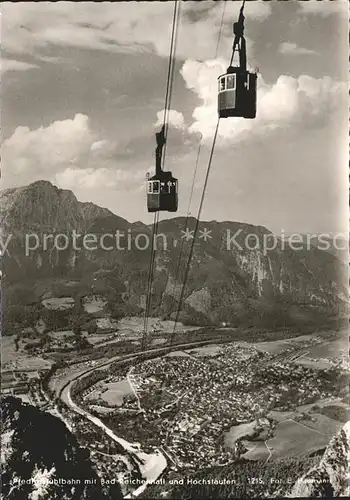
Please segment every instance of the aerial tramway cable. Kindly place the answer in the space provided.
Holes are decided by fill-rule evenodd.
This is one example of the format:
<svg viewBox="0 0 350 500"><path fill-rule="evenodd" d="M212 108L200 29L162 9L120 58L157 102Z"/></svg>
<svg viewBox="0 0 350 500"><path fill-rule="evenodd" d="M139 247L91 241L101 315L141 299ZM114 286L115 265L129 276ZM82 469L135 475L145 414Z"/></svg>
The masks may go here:
<svg viewBox="0 0 350 500"><path fill-rule="evenodd" d="M169 312L169 317L171 320L171 315L173 311L175 305L176 285L178 281L182 259L184 246L184 237L181 240L180 250L176 270L173 288L171 306ZM192 197L194 189L195 180L198 167L201 148L201 140L198 149L194 172L192 182L190 194L187 211L186 218L184 226L186 231L187 227L190 213L190 209Z"/></svg>
<svg viewBox="0 0 350 500"><path fill-rule="evenodd" d="M184 227L186 231L188 223L190 213L190 209L194 188L195 181L197 173L198 166L203 136L201 134L201 138L199 143L196 161L193 176L188 205ZM170 319L175 305L176 285L178 280L183 253L184 243L184 239L182 239L181 242L179 255L176 270L173 289L171 305L168 315ZM215 59L217 59L218 53L221 37L224 19L226 6L226 2L224 0L218 37L215 54Z"/></svg>
<svg viewBox="0 0 350 500"><path fill-rule="evenodd" d="M207 170L203 188L202 194L198 211L194 233L187 262L184 279L179 300L175 321L170 341L172 346L175 335L176 327L183 302L185 288L187 282L190 265L192 258L194 247L196 237L198 232L201 214L207 187L214 152L220 120L220 118L218 118L213 139L213 141L210 155Z"/></svg>
<svg viewBox="0 0 350 500"><path fill-rule="evenodd" d="M256 99L256 75L246 71L246 61L245 40L243 35L244 29L244 15L243 13L246 0L243 0L240 10L238 22L234 23L234 35L235 35L230 66L227 73L238 71L231 67L235 52L237 47L240 55L240 70L242 70L252 79L252 89L249 90L250 105L249 109L238 112L234 110L226 116L240 116L246 118L255 118L256 110L255 111ZM188 277L191 260L192 259L195 241L199 226L201 213L208 181L214 152L220 120L221 117L226 117L225 113L220 111L220 98L219 100L219 115L214 135L207 171L200 203L193 237L185 272L184 281L182 286L174 325L170 340L171 346L173 343L177 325L183 301L185 289ZM221 23L217 48L217 53L219 45L224 16L224 9ZM249 79L246 87L249 88Z"/></svg>
<svg viewBox="0 0 350 500"><path fill-rule="evenodd" d="M196 177L203 136L201 136L198 149L192 182L185 223L185 231L187 228L190 212L190 208L194 189L194 185ZM180 249L175 276L174 284L173 289L171 306L169 312L169 318L171 317L175 304L176 286L178 279L180 271L180 267L182 259L184 243L184 239L182 239ZM221 37L225 14L226 4L224 0L219 31L216 48L215 55L215 59L217 59L220 43ZM174 327L174 331L176 328L176 324L178 319L179 313L177 313L175 322Z"/></svg>
<svg viewBox="0 0 350 500"><path fill-rule="evenodd" d="M159 214L157 211L154 215L151 244L151 248L150 251L151 253L149 266L148 277L147 291L145 308L143 332L141 346L142 351L146 346L148 326L148 322L150 309L150 302L152 286L153 275L154 263L154 243L158 230Z"/></svg>
<svg viewBox="0 0 350 500"><path fill-rule="evenodd" d="M218 51L221 38L223 24L224 20L226 5L226 0L224 0L223 9L222 14L220 27L219 32L216 49L215 58L216 59L218 55Z"/></svg>
<svg viewBox="0 0 350 500"><path fill-rule="evenodd" d="M173 27L171 40L170 55L169 65L168 72L168 81L166 97L165 101L164 120L163 124L165 128L164 135L166 140L168 133L168 117L171 106L172 93L174 77L175 61L175 52L177 44L178 26L180 10L180 2L177 0L175 3L173 19ZM165 157L166 155L167 142L165 142L163 155L162 162L162 167L164 168Z"/></svg>
<svg viewBox="0 0 350 500"><path fill-rule="evenodd" d="M173 82L175 58L175 52L177 41L177 31L179 19L180 7L180 1L176 0L174 7L171 41L167 80L163 124L164 137L166 140L168 129L168 116L170 108ZM159 212L156 212L154 216L151 245L151 251L149 268L146 301L144 319L144 324L141 345L141 350L145 349L147 341L148 323L151 306L152 287L155 256L155 250L154 245L156 237L158 233L159 216ZM165 149L163 155L163 164L164 166L165 153Z"/></svg>

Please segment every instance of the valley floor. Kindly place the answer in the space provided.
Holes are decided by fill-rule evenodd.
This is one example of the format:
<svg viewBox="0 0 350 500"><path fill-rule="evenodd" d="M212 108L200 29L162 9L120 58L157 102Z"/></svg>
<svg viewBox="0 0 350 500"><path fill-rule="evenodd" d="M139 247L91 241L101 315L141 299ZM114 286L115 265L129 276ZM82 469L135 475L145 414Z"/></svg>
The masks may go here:
<svg viewBox="0 0 350 500"><path fill-rule="evenodd" d="M345 403L343 382L348 372L346 361L342 356L347 340L345 333L324 332L281 340L253 343L241 341L216 344L214 339L208 346L191 348L174 346L171 353L163 356L161 351L142 361L136 359L134 354L104 356L60 368L53 373L48 383L52 403L47 400L46 392L39 389L41 404L34 396L35 392L22 391L24 398L47 409L54 407L58 398L63 402L55 410L91 450L100 473L107 478L117 466L119 482L124 483L124 495L143 492L149 481L155 481L160 475L183 472L189 473L200 468L227 464L239 457L251 460L264 460L266 464L284 458L301 457L325 448L331 438L344 424L349 409ZM90 380L81 390L70 392L75 383L81 380ZM131 320L123 326L138 333L139 323ZM118 360L127 359L126 365L118 366ZM105 371L100 378L95 379L102 367ZM50 364L49 359L44 359L46 371ZM312 363L322 359L316 370ZM5 350L11 345L9 336ZM87 418L91 422L85 430ZM11 375L7 382L11 388Z"/></svg>

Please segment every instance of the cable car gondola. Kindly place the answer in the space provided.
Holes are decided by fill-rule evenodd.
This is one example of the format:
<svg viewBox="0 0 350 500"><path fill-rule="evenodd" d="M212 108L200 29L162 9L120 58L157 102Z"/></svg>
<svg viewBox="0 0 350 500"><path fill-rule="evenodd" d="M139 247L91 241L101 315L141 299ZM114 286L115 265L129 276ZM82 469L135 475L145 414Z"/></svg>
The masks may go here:
<svg viewBox="0 0 350 500"><path fill-rule="evenodd" d="M148 179L147 184L147 200L148 212L154 212L163 211L176 212L178 208L178 180L172 176L171 171L163 171L161 167L162 153L162 149L166 142L164 132L165 128L163 125L161 132L156 134L157 145L156 152L156 174Z"/></svg>
<svg viewBox="0 0 350 500"><path fill-rule="evenodd" d="M246 51L246 41L244 37L244 13L243 15L244 2L240 12L238 22L233 23L233 31L235 36L233 46L233 50L230 65L227 69L226 73L218 77L218 112L219 118L237 117L241 117L249 119L254 119L256 115L257 87L257 74L247 70ZM239 67L232 66L234 55L237 49L239 56Z"/></svg>

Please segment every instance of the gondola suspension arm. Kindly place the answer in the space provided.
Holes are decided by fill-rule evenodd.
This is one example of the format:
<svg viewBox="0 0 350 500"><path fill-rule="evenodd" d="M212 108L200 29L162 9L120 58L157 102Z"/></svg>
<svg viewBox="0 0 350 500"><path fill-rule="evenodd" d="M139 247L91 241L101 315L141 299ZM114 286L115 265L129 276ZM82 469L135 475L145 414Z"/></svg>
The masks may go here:
<svg viewBox="0 0 350 500"><path fill-rule="evenodd" d="M155 134L156 135L156 139L157 145L155 155L156 153L156 173L157 177L161 173L162 169L162 156L163 148L166 142L165 133L165 125L163 125L161 131Z"/></svg>
<svg viewBox="0 0 350 500"><path fill-rule="evenodd" d="M246 42L244 36L244 19L245 21L244 10L245 0L243 0L243 3L240 9L239 18L238 16L238 21L233 23L233 32L235 36L233 44L233 49L231 58L230 62L230 66L232 66L235 53L238 48L239 56L240 68L244 71L246 71L246 65L247 67L246 60L247 60L246 53Z"/></svg>

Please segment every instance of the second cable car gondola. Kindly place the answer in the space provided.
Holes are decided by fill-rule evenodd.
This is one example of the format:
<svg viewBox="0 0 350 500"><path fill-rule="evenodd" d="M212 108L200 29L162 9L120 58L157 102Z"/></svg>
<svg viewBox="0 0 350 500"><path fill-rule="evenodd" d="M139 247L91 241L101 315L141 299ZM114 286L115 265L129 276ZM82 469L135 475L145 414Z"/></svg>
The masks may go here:
<svg viewBox="0 0 350 500"><path fill-rule="evenodd" d="M219 118L237 117L241 117L249 119L254 119L256 115L257 87L257 74L247 70L246 53L246 42L244 36L244 16L243 12L244 4L242 5L239 16L238 22L234 23L233 28L234 35L235 35L231 60L230 64L225 74L219 76L218 81L218 112ZM233 59L236 51L239 53L239 67L232 66Z"/></svg>
<svg viewBox="0 0 350 500"><path fill-rule="evenodd" d="M165 143L164 127L163 125L161 132L156 134L157 143L156 154L156 174L148 179L147 184L147 202L148 212L154 212L163 211L176 212L178 208L178 183L177 179L173 177L171 171L163 171L161 167L162 154L162 150Z"/></svg>

